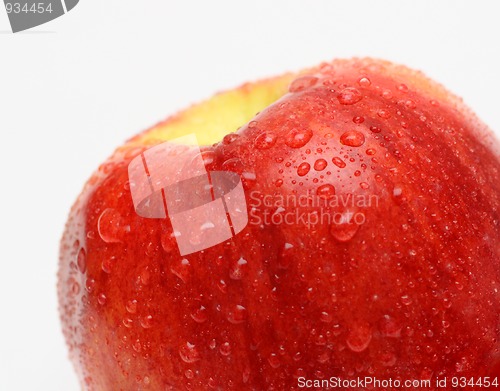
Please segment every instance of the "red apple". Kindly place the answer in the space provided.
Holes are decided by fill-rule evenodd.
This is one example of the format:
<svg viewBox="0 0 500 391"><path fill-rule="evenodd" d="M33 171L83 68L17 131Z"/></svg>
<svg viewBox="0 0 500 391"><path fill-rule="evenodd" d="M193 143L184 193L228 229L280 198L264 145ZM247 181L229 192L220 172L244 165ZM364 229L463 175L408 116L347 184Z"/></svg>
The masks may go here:
<svg viewBox="0 0 500 391"><path fill-rule="evenodd" d="M62 241L58 290L63 328L73 362L84 390L297 390L308 380L363 379L367 377L389 380L432 379L432 390L437 379L448 378L446 389L452 389L452 377L500 378L500 145L483 123L456 97L420 73L391 63L369 59L336 60L302 72L246 85L189 108L127 142L92 176L72 209ZM149 148L191 132L197 133L207 171L236 171L243 183L249 218L247 226L230 239L201 251L181 256L170 219L140 217L134 208L127 169L131 161ZM370 389L353 383L343 389Z"/></svg>

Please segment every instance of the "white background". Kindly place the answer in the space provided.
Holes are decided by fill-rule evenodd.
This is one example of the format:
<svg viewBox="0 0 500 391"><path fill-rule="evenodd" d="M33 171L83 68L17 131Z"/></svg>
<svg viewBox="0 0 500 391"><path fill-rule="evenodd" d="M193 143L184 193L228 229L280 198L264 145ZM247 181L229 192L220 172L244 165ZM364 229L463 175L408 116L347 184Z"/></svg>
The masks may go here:
<svg viewBox="0 0 500 391"><path fill-rule="evenodd" d="M125 139L179 109L221 90L258 78L298 69L337 57L366 56L382 57L420 69L465 99L486 123L500 133L500 44L499 3L492 1L354 1L350 0L224 1L83 0L67 15L25 33L10 34L6 12L0 11L0 391L20 390L75 391L79 389L67 355L59 324L56 295L56 276L59 240L69 208L91 172Z"/></svg>

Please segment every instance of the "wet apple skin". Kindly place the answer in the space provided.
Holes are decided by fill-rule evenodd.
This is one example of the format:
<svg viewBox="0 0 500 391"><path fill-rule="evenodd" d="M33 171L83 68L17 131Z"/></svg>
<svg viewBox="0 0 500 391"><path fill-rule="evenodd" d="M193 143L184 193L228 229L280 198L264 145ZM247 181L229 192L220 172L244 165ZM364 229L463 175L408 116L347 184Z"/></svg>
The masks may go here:
<svg viewBox="0 0 500 391"><path fill-rule="evenodd" d="M198 253L180 257L168 219L144 219L135 213L128 182L128 164L138 153L163 140L153 139L119 149L89 181L71 212L62 242L58 292L64 333L83 387L88 390L175 389L298 389L297 378L364 377L411 379L460 376L500 376L499 330L500 312L500 170L499 145L488 129L456 98L420 74L382 61L364 59L332 62L307 71L289 86L291 91L236 132L203 149L210 162L206 169L235 171L241 175L251 216L271 215L281 206L259 204L259 197L270 196L275 200L306 196L326 202L351 197L373 197L378 201L367 206L328 206L315 204L298 209L307 215L344 213L349 208L367 217L362 224L258 224L252 222L233 239ZM294 206L284 205L285 212L294 212Z"/></svg>

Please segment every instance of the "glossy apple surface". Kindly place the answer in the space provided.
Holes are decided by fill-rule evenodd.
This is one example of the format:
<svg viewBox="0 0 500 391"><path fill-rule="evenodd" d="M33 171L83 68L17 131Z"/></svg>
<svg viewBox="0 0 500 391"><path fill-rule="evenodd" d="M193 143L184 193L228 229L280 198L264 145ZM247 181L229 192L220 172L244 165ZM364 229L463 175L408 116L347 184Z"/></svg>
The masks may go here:
<svg viewBox="0 0 500 391"><path fill-rule="evenodd" d="M456 97L420 73L378 59L339 60L297 73L246 85L189 108L127 142L92 176L72 209L62 241L58 290L63 328L73 362L84 390L298 390L299 379L353 378L372 376L382 379L432 379L456 376L500 376L500 146L489 130ZM134 211L127 168L132 159L150 147L193 131L203 145L202 154L208 171L236 171L243 180L250 221L244 230L226 242L196 253L180 256L169 219L143 219Z"/></svg>

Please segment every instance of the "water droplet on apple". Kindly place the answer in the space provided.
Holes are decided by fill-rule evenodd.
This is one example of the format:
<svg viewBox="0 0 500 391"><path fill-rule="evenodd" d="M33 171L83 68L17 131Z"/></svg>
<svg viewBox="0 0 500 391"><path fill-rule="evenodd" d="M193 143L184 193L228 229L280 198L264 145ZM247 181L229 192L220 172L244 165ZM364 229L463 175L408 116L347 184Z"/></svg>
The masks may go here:
<svg viewBox="0 0 500 391"><path fill-rule="evenodd" d="M360 132L355 130L344 132L340 138L340 142L344 145L354 147L358 147L364 144L365 140L365 138L364 134Z"/></svg>
<svg viewBox="0 0 500 391"><path fill-rule="evenodd" d="M402 328L399 324L392 316L388 315L384 315L380 321L379 324L379 329L382 335L388 337L397 338L401 336L401 332Z"/></svg>
<svg viewBox="0 0 500 391"><path fill-rule="evenodd" d="M78 251L77 260L77 265L79 270L83 275L86 271L87 267L87 257L85 249L83 247Z"/></svg>
<svg viewBox="0 0 500 391"><path fill-rule="evenodd" d="M70 286L71 293L76 296L77 295L79 294L81 289L80 285L75 279L71 278L67 281Z"/></svg>
<svg viewBox="0 0 500 391"><path fill-rule="evenodd" d="M99 166L99 171L105 174L106 175L113 171L113 170L116 166L116 162L111 161L107 161Z"/></svg>
<svg viewBox="0 0 500 391"><path fill-rule="evenodd" d="M322 334L320 334L316 339L315 344L319 346L325 346L327 343L327 338Z"/></svg>
<svg viewBox="0 0 500 391"><path fill-rule="evenodd" d="M320 316L320 320L325 323L331 323L333 318L331 314L325 311L323 311Z"/></svg>
<svg viewBox="0 0 500 391"><path fill-rule="evenodd" d="M374 133L380 133L381 131L382 130L378 127L374 126L370 126L370 131Z"/></svg>
<svg viewBox="0 0 500 391"><path fill-rule="evenodd" d="M363 123L365 119L363 118L365 117L359 116L355 116L354 118L353 116L353 121L355 124L359 124Z"/></svg>
<svg viewBox="0 0 500 391"><path fill-rule="evenodd" d="M320 364L324 364L328 362L330 359L330 353L329 355L328 351L326 351L318 355L317 360Z"/></svg>
<svg viewBox="0 0 500 391"><path fill-rule="evenodd" d="M405 294L401 296L401 302L402 304L407 306L411 304L412 304L413 301L411 297L410 296Z"/></svg>
<svg viewBox="0 0 500 391"><path fill-rule="evenodd" d="M265 132L257 136L257 137L254 142L254 146L256 149L263 150L268 149L275 145L277 138L275 134L271 132Z"/></svg>
<svg viewBox="0 0 500 391"><path fill-rule="evenodd" d="M229 356L231 353L231 347L229 343L230 342L225 342L220 345L219 350L220 354L224 356Z"/></svg>
<svg viewBox="0 0 500 391"><path fill-rule="evenodd" d="M85 286L87 291L90 293L94 290L95 286L95 282L96 283L94 279L87 279L86 282Z"/></svg>
<svg viewBox="0 0 500 391"><path fill-rule="evenodd" d="M245 385L248 381L250 377L251 371L249 367L247 365L243 370L242 376L242 380Z"/></svg>
<svg viewBox="0 0 500 391"><path fill-rule="evenodd" d="M372 156L376 154L376 149L372 148L370 148L366 150L366 154L370 156Z"/></svg>
<svg viewBox="0 0 500 391"><path fill-rule="evenodd" d="M443 300L443 306L446 310L447 309L451 308L452 304L451 300L448 296L444 296L446 297L443 297L442 302Z"/></svg>
<svg viewBox="0 0 500 391"><path fill-rule="evenodd" d="M102 261L101 267L104 272L109 274L111 273L116 262L116 260L115 256L110 256L112 257L107 258Z"/></svg>
<svg viewBox="0 0 500 391"><path fill-rule="evenodd" d="M380 355L380 360L381 362L384 367L392 367L396 364L397 360L397 356L392 352L385 352Z"/></svg>
<svg viewBox="0 0 500 391"><path fill-rule="evenodd" d="M225 281L224 280L220 280L217 282L217 286L222 293L226 293L227 291L227 285Z"/></svg>
<svg viewBox="0 0 500 391"><path fill-rule="evenodd" d="M199 308L194 311L191 315L191 317L195 322L200 323L200 324L205 322L207 319L207 314L206 309L204 306L200 306Z"/></svg>
<svg viewBox="0 0 500 391"><path fill-rule="evenodd" d="M309 129L294 129L289 131L285 138L285 144L292 148L299 148L305 146L309 142L313 135L313 132Z"/></svg>
<svg viewBox="0 0 500 391"><path fill-rule="evenodd" d="M395 185L393 189L393 196L394 198L398 198L402 196L403 191L400 185Z"/></svg>
<svg viewBox="0 0 500 391"><path fill-rule="evenodd" d="M101 305L105 305L105 304L107 300L106 294L102 293L98 295L98 303Z"/></svg>
<svg viewBox="0 0 500 391"><path fill-rule="evenodd" d="M151 328L153 324L153 319L152 315L145 315L140 319L140 323L143 328L146 329Z"/></svg>
<svg viewBox="0 0 500 391"><path fill-rule="evenodd" d="M227 317L228 321L233 324L240 324L246 321L247 317L247 312L246 308L240 305L237 305L229 311Z"/></svg>
<svg viewBox="0 0 500 391"><path fill-rule="evenodd" d="M215 160L216 158L215 152L212 150L204 150L206 151L202 151L200 155L202 159L205 166L211 165ZM193 158L196 159L196 158L197 157Z"/></svg>
<svg viewBox="0 0 500 391"><path fill-rule="evenodd" d="M197 361L200 360L200 355L195 345L189 342L184 343L179 349L179 354L182 360L186 363L192 363Z"/></svg>
<svg viewBox="0 0 500 391"><path fill-rule="evenodd" d="M175 235L167 232L162 232L160 240L161 240L161 245L164 251L168 253L172 252L176 247L176 239Z"/></svg>
<svg viewBox="0 0 500 391"><path fill-rule="evenodd" d="M300 176L305 176L310 170L310 164L306 162L304 162L300 164L297 169L297 174Z"/></svg>
<svg viewBox="0 0 500 391"><path fill-rule="evenodd" d="M131 328L133 324L133 320L129 318L125 318L124 320L123 318L123 325L127 328Z"/></svg>
<svg viewBox="0 0 500 391"><path fill-rule="evenodd" d="M151 273L147 267L140 272L137 279L138 283L142 284L143 285L149 285L151 277Z"/></svg>
<svg viewBox="0 0 500 391"><path fill-rule="evenodd" d="M306 75L308 76L302 76L296 79L290 84L289 88L289 92L293 93L298 92L311 87L315 85L317 83L318 79L317 77Z"/></svg>
<svg viewBox="0 0 500 391"><path fill-rule="evenodd" d="M230 158L225 161L222 165L223 170L228 171L234 172L240 174L245 170L245 167L242 161L238 158Z"/></svg>
<svg viewBox="0 0 500 391"><path fill-rule="evenodd" d="M405 106L410 109L415 109L416 107L416 103L412 100L409 99L405 101Z"/></svg>
<svg viewBox="0 0 500 391"><path fill-rule="evenodd" d="M363 97L360 91L355 88L351 87L347 87L340 91L338 96L337 97L338 101L343 105L351 105L356 103L360 101Z"/></svg>
<svg viewBox="0 0 500 391"><path fill-rule="evenodd" d="M156 243L150 242L149 242L146 247L145 254L149 257L154 257L157 253L159 249L159 247Z"/></svg>
<svg viewBox="0 0 500 391"><path fill-rule="evenodd" d="M367 323L363 323L352 326L350 330L347 337L346 342L348 348L354 352L361 352L367 349L372 339L372 331L370 325Z"/></svg>
<svg viewBox="0 0 500 391"><path fill-rule="evenodd" d="M138 338L132 345L133 350L138 353L140 353L142 349L142 345L140 340ZM140 380L140 377L139 378Z"/></svg>
<svg viewBox="0 0 500 391"><path fill-rule="evenodd" d="M232 266L231 267L229 274L230 278L234 280L241 280L244 274L244 271L246 267L247 263L247 261L242 257L240 257L238 261L234 262Z"/></svg>
<svg viewBox="0 0 500 391"><path fill-rule="evenodd" d="M188 280L190 276L190 263L188 259L184 258L173 263L173 264L170 271L179 278L182 282L186 283Z"/></svg>
<svg viewBox="0 0 500 391"><path fill-rule="evenodd" d="M125 234L130 230L130 226L125 226L119 213L119 212L112 208L108 208L103 211L98 220L98 231L101 238L104 242L109 243L116 243L121 242Z"/></svg>
<svg viewBox="0 0 500 391"><path fill-rule="evenodd" d="M231 133L226 135L225 135L222 141L224 144L228 145L232 143L239 138L239 135L235 133Z"/></svg>
<svg viewBox="0 0 500 391"><path fill-rule="evenodd" d="M337 157L333 157L332 160L333 164L340 168L345 168L346 166L346 164L341 158Z"/></svg>
<svg viewBox="0 0 500 391"><path fill-rule="evenodd" d="M398 90L404 93L408 92L409 89L408 88L405 84L401 84L398 86Z"/></svg>
<svg viewBox="0 0 500 391"><path fill-rule="evenodd" d="M218 382L214 379L213 378L209 378L208 382L208 386L212 389L216 389L218 386Z"/></svg>
<svg viewBox="0 0 500 391"><path fill-rule="evenodd" d="M367 77L362 77L358 80L358 84L363 87L367 87L371 85L371 80Z"/></svg>
<svg viewBox="0 0 500 391"><path fill-rule="evenodd" d="M290 243L285 243L278 256L278 264L279 268L284 270L288 268L290 264L291 260L291 255L290 257L291 250L295 247Z"/></svg>
<svg viewBox="0 0 500 391"><path fill-rule="evenodd" d="M126 309L129 313L133 314L136 313L137 309L137 300L129 300L126 304Z"/></svg>
<svg viewBox="0 0 500 391"><path fill-rule="evenodd" d="M455 371L458 373L460 373L468 369L468 361L466 357L462 357L460 360L455 363Z"/></svg>
<svg viewBox="0 0 500 391"><path fill-rule="evenodd" d="M328 164L326 160L324 159L317 159L314 164L314 168L316 171L320 171L324 170L327 166Z"/></svg>
<svg viewBox="0 0 500 391"><path fill-rule="evenodd" d="M337 241L342 242L346 242L350 240L355 236L359 229L359 225L352 221L354 213L350 211L346 211L338 217L336 215L336 220L330 227L330 233Z"/></svg>
<svg viewBox="0 0 500 391"><path fill-rule="evenodd" d="M382 97L389 100L390 99L392 99L393 95L392 91L387 89L382 91Z"/></svg>
<svg viewBox="0 0 500 391"><path fill-rule="evenodd" d="M268 361L271 367L275 369L279 368L281 364L279 358L276 353L271 353L269 357L268 356Z"/></svg>
<svg viewBox="0 0 500 391"><path fill-rule="evenodd" d="M391 113L387 110L383 109L381 109L377 111L377 115L381 118L385 119L389 119L391 117Z"/></svg>
<svg viewBox="0 0 500 391"><path fill-rule="evenodd" d="M318 187L316 193L318 197L322 198L327 200L333 198L335 195L335 188L333 185L329 184L325 184Z"/></svg>

